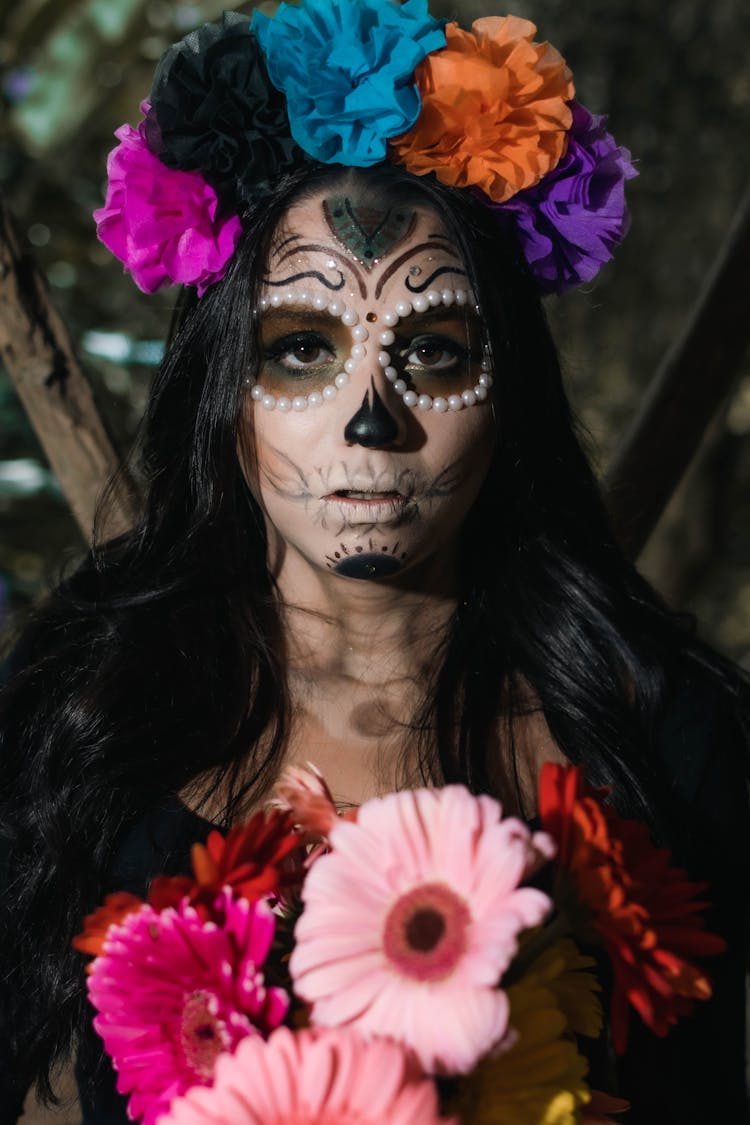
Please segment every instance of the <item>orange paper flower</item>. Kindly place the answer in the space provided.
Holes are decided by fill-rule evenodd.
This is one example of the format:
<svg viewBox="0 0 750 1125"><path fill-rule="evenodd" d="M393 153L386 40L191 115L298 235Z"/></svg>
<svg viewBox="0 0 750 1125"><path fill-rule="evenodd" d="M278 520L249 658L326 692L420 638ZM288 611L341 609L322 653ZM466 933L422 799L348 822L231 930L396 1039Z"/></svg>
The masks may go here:
<svg viewBox="0 0 750 1125"><path fill-rule="evenodd" d="M566 149L567 133L573 121L568 103L575 94L572 76L559 52L548 43L534 43L535 24L515 16L478 18L468 32L451 23L446 26L447 46L426 56L414 72L423 105L414 127L389 143L396 161L418 176L434 172L439 181L456 187L478 186L496 203L504 202L520 190L535 185L558 164Z"/></svg>
<svg viewBox="0 0 750 1125"><path fill-rule="evenodd" d="M619 1055L626 1049L629 1004L633 1006L646 1024L656 1035L664 1036L679 1017L690 1012L694 999L706 999L712 994L708 978L687 958L721 953L726 946L721 938L705 931L701 912L706 905L695 898L706 886L689 881L685 873L672 865L669 853L652 845L645 825L621 818L612 808L599 803L606 790L596 790L584 782L581 767L566 767L547 761L540 774L539 809L543 826L558 844L557 863L571 874L576 897L587 910L591 925L611 957L614 978L611 1014L613 1045Z"/></svg>

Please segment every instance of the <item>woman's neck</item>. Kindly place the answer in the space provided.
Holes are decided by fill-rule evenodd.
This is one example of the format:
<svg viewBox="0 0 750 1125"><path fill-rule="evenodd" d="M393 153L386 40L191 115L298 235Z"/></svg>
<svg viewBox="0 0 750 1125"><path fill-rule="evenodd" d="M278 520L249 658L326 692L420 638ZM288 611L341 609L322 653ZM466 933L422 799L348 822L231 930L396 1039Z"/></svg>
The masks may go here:
<svg viewBox="0 0 750 1125"><path fill-rule="evenodd" d="M374 581L346 578L303 565L291 558L277 578L286 654L291 676L323 683L357 684L377 688L396 681L423 681L435 665L456 606L452 565L446 565L446 559L434 560L398 580Z"/></svg>
<svg viewBox="0 0 750 1125"><path fill-rule="evenodd" d="M347 578L295 565L292 559L277 579L290 701L290 723L285 762L314 762L325 774L337 800L354 803L401 786L420 783L415 723L421 713L431 679L442 658L442 650L456 605L451 575L442 561L422 568L419 574L410 572L402 581L374 582Z"/></svg>

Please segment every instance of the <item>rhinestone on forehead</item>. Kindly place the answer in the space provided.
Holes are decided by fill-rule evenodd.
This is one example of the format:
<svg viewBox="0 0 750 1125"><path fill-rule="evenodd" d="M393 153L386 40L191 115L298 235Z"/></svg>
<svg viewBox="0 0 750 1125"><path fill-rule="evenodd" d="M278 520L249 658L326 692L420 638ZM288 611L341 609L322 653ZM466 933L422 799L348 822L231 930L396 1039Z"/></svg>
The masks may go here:
<svg viewBox="0 0 750 1125"><path fill-rule="evenodd" d="M485 401L493 382L489 355L483 357L479 379L476 387L445 397L416 394L398 374L386 349L395 342L394 326L413 312L425 312L429 307L473 304L478 315L480 310L471 293L464 289L445 288L441 290L433 289L414 296L411 301L401 300L392 309L383 313L381 318L385 328L377 334L376 341L379 347L377 361L395 391L409 407L441 413L460 410ZM250 389L251 398L267 410L302 412L336 398L338 392L349 383L350 377L367 354L366 341L370 340L370 330L360 322L359 314L339 299L329 300L324 294L311 294L308 290L291 288L261 299L259 308L261 312L284 305L307 305L336 317L351 329L352 348L342 370L322 390L292 397L272 395L250 376L243 381ZM365 318L377 320L377 314L368 313Z"/></svg>

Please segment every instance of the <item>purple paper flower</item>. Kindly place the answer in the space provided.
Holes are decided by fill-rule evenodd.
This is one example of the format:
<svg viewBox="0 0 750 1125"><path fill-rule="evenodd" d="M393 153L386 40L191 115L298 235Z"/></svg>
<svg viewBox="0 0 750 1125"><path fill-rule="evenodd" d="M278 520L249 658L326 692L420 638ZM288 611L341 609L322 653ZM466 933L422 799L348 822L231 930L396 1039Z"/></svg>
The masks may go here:
<svg viewBox="0 0 750 1125"><path fill-rule="evenodd" d="M141 290L151 293L168 284L196 285L199 296L223 276L241 234L239 216L221 214L217 194L198 172L169 169L147 148L144 123L136 129L124 124L115 134L120 143L110 154L108 160L108 188L104 207L94 213L98 237L123 264ZM148 112L148 106L145 102L141 111Z"/></svg>
<svg viewBox="0 0 750 1125"><path fill-rule="evenodd" d="M628 150L620 147L606 130L607 117L593 115L582 105L572 102L573 117L567 152L559 164L536 185L518 193L502 205L487 204L496 214L513 220L531 271L542 293L559 293L593 279L605 262L611 259L614 249L627 234L630 218L625 199L624 182L637 175Z"/></svg>

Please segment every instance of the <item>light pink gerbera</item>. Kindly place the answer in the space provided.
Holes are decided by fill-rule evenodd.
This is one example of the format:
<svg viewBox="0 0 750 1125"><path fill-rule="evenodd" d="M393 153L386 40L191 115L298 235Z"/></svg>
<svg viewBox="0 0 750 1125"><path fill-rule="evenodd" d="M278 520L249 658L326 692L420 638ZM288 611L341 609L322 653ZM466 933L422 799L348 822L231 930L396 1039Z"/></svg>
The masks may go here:
<svg viewBox="0 0 750 1125"><path fill-rule="evenodd" d="M177 1099L159 1125L384 1125L457 1125L455 1119L440 1118L435 1084L415 1069L399 1046L386 1040L366 1042L351 1029L290 1031L283 1027L272 1033L268 1041L245 1039L233 1055L222 1055L217 1064L213 1088L192 1089L185 1097Z"/></svg>
<svg viewBox="0 0 750 1125"><path fill-rule="evenodd" d="M426 1072L465 1073L507 1030L508 1000L497 984L516 952L519 931L539 924L551 910L551 900L541 891L518 884L555 850L548 836L531 833L518 819L501 820L500 804L486 796L474 797L461 785L391 794L363 804L356 823L337 822L330 831L331 852L315 860L303 886L304 911L297 925L290 969L297 994L311 1005L311 1023L321 1026L353 1025L366 1034L389 1036L413 1049Z"/></svg>
<svg viewBox="0 0 750 1125"><path fill-rule="evenodd" d="M282 989L266 988L260 968L268 953L274 934L274 916L266 901L234 900L228 888L217 898L215 910L222 923L203 922L195 909L186 904L158 912L147 904L109 929L101 954L95 961L88 979L89 996L98 1013L93 1022L118 1073L117 1089L130 1097L129 1114L149 1125L168 1108L171 1099L196 1084L205 1085L212 1081L215 1059L224 1050L232 1050L243 1037L266 1034L283 1020L288 1007L288 996Z"/></svg>

